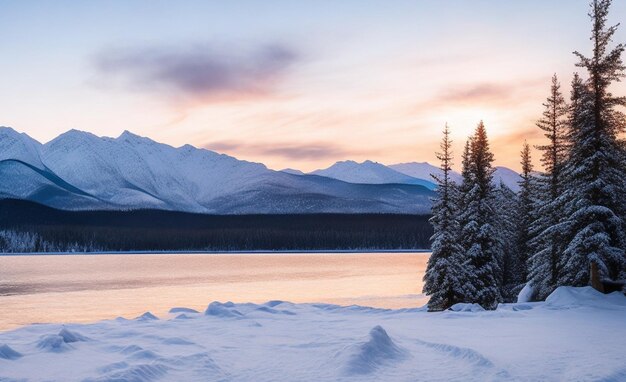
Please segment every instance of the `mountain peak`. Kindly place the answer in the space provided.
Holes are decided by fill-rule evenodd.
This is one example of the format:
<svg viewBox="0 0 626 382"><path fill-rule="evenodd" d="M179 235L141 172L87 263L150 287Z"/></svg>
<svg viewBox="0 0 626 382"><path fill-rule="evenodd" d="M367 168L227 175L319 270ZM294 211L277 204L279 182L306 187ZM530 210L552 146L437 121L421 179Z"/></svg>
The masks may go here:
<svg viewBox="0 0 626 382"><path fill-rule="evenodd" d="M128 130L124 130L116 139L117 141L133 143L155 143L155 141L154 141L149 138L138 135Z"/></svg>

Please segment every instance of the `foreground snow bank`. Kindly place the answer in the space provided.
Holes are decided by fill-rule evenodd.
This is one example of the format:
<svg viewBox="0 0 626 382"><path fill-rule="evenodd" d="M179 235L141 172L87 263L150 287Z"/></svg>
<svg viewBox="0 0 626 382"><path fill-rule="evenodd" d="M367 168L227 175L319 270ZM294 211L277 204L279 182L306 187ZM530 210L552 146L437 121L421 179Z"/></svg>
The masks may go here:
<svg viewBox="0 0 626 382"><path fill-rule="evenodd" d="M373 381L457 380L470 381L501 380L559 380L626 381L626 370L623 349L626 332L626 297L620 294L602 295L589 288L559 288L543 303L502 304L496 311L483 311L470 305L458 306L456 311L429 314L422 309L385 310L354 306L346 307L324 304L294 304L279 301L257 304L211 303L203 313L179 307L171 310L170 316L160 318L148 313L131 320L121 318L85 325L33 325L9 332L0 333L0 381L24 380L89 381L314 381L322 380Z"/></svg>

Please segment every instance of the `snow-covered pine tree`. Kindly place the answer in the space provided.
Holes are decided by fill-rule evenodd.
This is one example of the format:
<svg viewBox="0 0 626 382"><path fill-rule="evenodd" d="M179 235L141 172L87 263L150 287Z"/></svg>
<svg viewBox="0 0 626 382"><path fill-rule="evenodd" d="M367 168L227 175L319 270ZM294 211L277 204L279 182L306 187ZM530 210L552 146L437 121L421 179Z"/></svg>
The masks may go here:
<svg viewBox="0 0 626 382"><path fill-rule="evenodd" d="M496 221L494 203L494 188L492 184L494 170L492 163L494 159L489 147L486 130L481 120L469 144L469 150L464 151L464 165L462 191L462 210L460 215L461 229L461 241L464 251L464 264L468 275L465 285L465 302L478 303L486 309L495 309L502 300L500 292L502 273L500 266L501 260L501 246L499 245L498 234L493 225Z"/></svg>
<svg viewBox="0 0 626 382"><path fill-rule="evenodd" d="M568 218L570 231L567 247L561 260L562 268L559 285L585 286L590 284L590 264L595 262L602 277L614 279L626 275L626 255L624 251L624 196L626 173L623 163L622 143L619 137L624 131L624 114L616 108L626 105L626 98L616 97L609 90L610 85L624 77L625 67L621 58L626 46L621 43L609 51L609 46L618 26L606 27L611 0L592 0L591 7L593 53L590 59L575 51L580 60L577 66L587 69L589 78L575 90L578 106L573 117L571 129L572 148L568 163L568 192L572 197L569 207L571 212Z"/></svg>
<svg viewBox="0 0 626 382"><path fill-rule="evenodd" d="M545 109L542 117L536 124L543 132L549 143L536 146L543 154L541 160L544 170L538 179L538 191L535 215L536 219L532 225L532 245L533 252L529 264L529 278L534 290L536 299L544 299L557 287L559 276L559 259L564 249L562 234L558 226L563 220L565 212L562 195L564 191L564 167L568 152L568 107L560 90L560 84L555 73L552 79L549 97L544 105Z"/></svg>
<svg viewBox="0 0 626 382"><path fill-rule="evenodd" d="M459 227L456 217L455 203L457 190L455 184L451 181L452 159L450 132L448 125L446 124L440 146L441 151L436 154L441 163L440 168L442 172L441 176L432 175L437 185L437 192L438 196L433 205L433 216L430 220L434 229L434 233L431 239L432 243L432 253L429 259L424 277L424 293L430 296L428 307L429 311L439 311L444 310L458 302L462 301L461 289L465 278L461 255L462 249L458 243Z"/></svg>
<svg viewBox="0 0 626 382"><path fill-rule="evenodd" d="M518 274L517 281L521 284L528 281L528 267L532 252L531 242L533 237L533 232L532 227L536 218L534 213L536 204L537 179L533 174L533 168L530 145L525 140L521 153L521 161L522 171L520 175L521 179L519 182L520 189L518 193L517 204L517 216L516 235L515 242L517 246L518 256Z"/></svg>
<svg viewBox="0 0 626 382"><path fill-rule="evenodd" d="M495 191L495 198L496 218L498 237L498 242L502 255L500 261L500 268L502 269L501 292L504 300L508 302L513 302L519 290L519 286L523 283L520 268L522 268L517 244L518 222L519 218L518 207L519 203L517 194L501 181Z"/></svg>

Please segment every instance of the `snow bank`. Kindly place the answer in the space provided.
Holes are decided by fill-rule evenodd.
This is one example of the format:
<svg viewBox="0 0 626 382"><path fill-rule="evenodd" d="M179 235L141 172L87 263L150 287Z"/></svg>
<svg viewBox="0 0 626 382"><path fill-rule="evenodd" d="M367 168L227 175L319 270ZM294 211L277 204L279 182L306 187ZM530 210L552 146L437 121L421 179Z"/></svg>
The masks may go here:
<svg viewBox="0 0 626 382"><path fill-rule="evenodd" d="M559 288L544 302L500 305L496 311L484 311L470 304L459 305L456 311L429 313L419 309L388 310L354 306L347 307L325 304L295 304L279 301L262 304L210 303L203 315L179 308L170 316L146 320L115 319L86 325L37 324L0 334L0 380L63 381L389 381L427 380L498 381L552 381L573 380L626 381L626 367L623 356L623 343L626 336L626 297L618 294L602 295L589 288Z"/></svg>
<svg viewBox="0 0 626 382"><path fill-rule="evenodd" d="M485 311L485 310L480 304L472 303L457 303L450 307L449 310L457 312L478 312Z"/></svg>
<svg viewBox="0 0 626 382"><path fill-rule="evenodd" d="M610 294L604 294L591 287L574 288L570 287L558 287L555 291L548 296L546 300L546 305L557 308L564 308L568 309L581 306L610 309L622 307L626 307L626 299L623 293L618 292L614 292Z"/></svg>

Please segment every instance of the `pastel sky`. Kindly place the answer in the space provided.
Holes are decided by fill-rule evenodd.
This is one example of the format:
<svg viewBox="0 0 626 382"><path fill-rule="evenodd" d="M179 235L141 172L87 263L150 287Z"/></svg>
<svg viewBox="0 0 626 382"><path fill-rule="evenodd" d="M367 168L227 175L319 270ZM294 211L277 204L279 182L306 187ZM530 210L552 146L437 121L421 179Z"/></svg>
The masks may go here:
<svg viewBox="0 0 626 382"><path fill-rule="evenodd" d="M575 65L573 51L590 52L588 0L536 0L514 1L425 0L209 1L111 0L107 1L41 0L0 0L0 125L10 126L44 142L71 128L114 137L127 130L179 147L186 143L265 164L274 169L289 167L310 171L346 159L379 161L388 164L411 161L436 162L434 155L445 122L451 125L457 155L464 140L481 118L486 123L498 163L518 170L519 152L524 138L538 144L542 137L533 124L541 112L553 73L559 74L566 93ZM626 1L614 0L610 22L626 22ZM626 26L615 35L618 42L626 42ZM626 94L626 87L622 82L615 87L615 93Z"/></svg>

